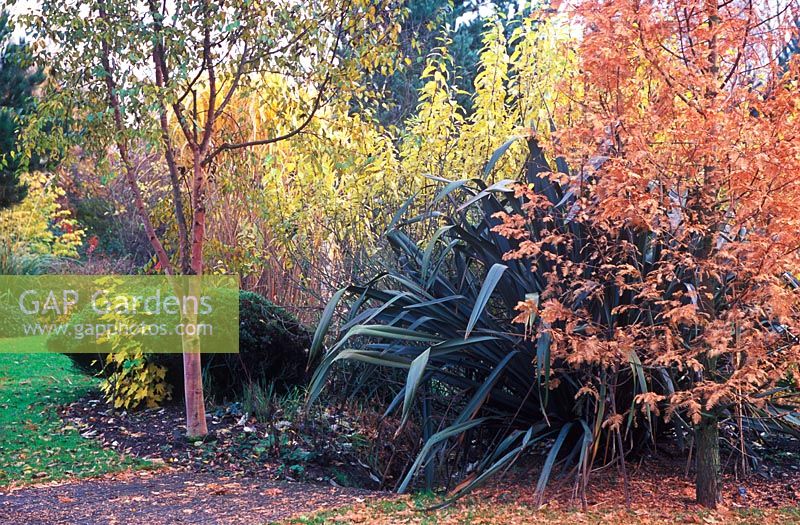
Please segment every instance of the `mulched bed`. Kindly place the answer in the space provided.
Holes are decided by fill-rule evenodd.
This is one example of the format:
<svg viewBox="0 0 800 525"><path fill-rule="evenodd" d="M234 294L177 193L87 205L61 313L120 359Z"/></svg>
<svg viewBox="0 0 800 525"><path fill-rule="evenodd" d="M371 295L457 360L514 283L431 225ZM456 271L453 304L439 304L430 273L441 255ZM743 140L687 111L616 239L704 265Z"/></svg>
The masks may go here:
<svg viewBox="0 0 800 525"><path fill-rule="evenodd" d="M325 415L316 414L316 421L305 424L276 418L276 422L267 426L242 413L238 404L210 408L207 417L209 435L201 442L191 442L186 439L183 407L172 403L161 408L139 410L130 413L113 409L98 398L87 397L60 408L65 425L76 428L84 437L97 440L105 446L122 454L150 461L157 466L183 467L198 472L211 472L235 476L253 476L269 480L308 481L344 485L341 478L347 478L347 485L376 490L381 488L376 474L362 463L347 441L348 419L333 410ZM786 437L780 443L762 444L761 450L781 451L780 460L774 455L763 458L759 469L741 480L729 473L725 475L726 484L734 485L745 483L754 486L754 492L765 486L766 499L786 500L795 497L800 487L800 439ZM656 477L679 478L689 482L694 477L691 471L687 477L685 456L670 445L659 445L657 452L629 461L628 468L633 474L644 472L645 479ZM616 482L616 469L608 467L593 476L589 487ZM529 457L515 468L525 476L537 475L541 458ZM729 467L732 460L722 451L723 463Z"/></svg>
<svg viewBox="0 0 800 525"><path fill-rule="evenodd" d="M333 506L343 506L370 495L388 497L387 493L338 488L336 473L346 473L346 480L364 487L378 486L376 477L339 438L346 434L347 419L328 414L333 419L315 430L299 428L300 423L278 420L269 426L241 414L236 405L213 409L208 413L209 438L197 443L186 441L182 407L175 405L127 413L113 410L97 399L86 398L61 408L64 424L78 429L85 438L97 440L120 453L141 458L169 469L169 474L138 473L120 482L114 478L70 484L59 488L20 489L9 496L0 494L0 524L4 517L19 523L80 523L116 523L105 518L111 506L123 523L211 523L268 522ZM687 477L685 456L661 446L658 452L628 463L633 514L643 517L656 510L666 519L673 513L698 511L694 499L693 471ZM769 456L758 471L743 477L728 473L724 476L723 505L728 508L765 509L800 506L800 441L791 438L778 447L766 446L765 450L781 450L782 461ZM467 498L485 505L513 503L537 507L535 489L541 458L529 457L505 476ZM586 508L590 512L624 508L624 489L614 466L593 473L586 495ZM560 482L554 477L546 492L545 507L554 510L574 509L582 506L570 477ZM278 480L308 480L317 484L288 483ZM369 505L356 505L357 512L370 513ZM310 455L293 464L287 457L301 457L306 452ZM34 519L39 511L49 513L41 522ZM168 492L179 496L174 502ZM271 435L284 437L277 442ZM307 433L315 436L310 442Z"/></svg>
<svg viewBox="0 0 800 525"><path fill-rule="evenodd" d="M279 420L271 425L263 424L241 412L238 404L211 408L207 414L208 435L203 441L191 442L185 438L185 419L183 407L173 404L159 408L139 410L130 413L113 409L100 399L87 397L60 408L66 426L76 428L85 438L94 439L121 454L145 460L157 465L186 468L196 472L212 472L226 475L256 477L269 480L308 481L334 485L376 489L380 488L378 477L354 455L342 429L347 423L334 415L329 417L337 420L326 422L328 427L341 430L337 436L327 432L316 422L317 428L301 429L296 422Z"/></svg>
<svg viewBox="0 0 800 525"><path fill-rule="evenodd" d="M153 525L183 523L220 524L249 523L255 524L268 523L306 513L345 505L387 495L370 491L301 483L279 482L185 471L161 471L131 472L95 479L43 486L19 488L4 492L0 488L0 524L107 524L144 524Z"/></svg>
<svg viewBox="0 0 800 525"><path fill-rule="evenodd" d="M663 452L626 463L630 481L629 489L633 508L642 510L650 508L687 510L699 508L695 501L694 471L686 475L686 460ZM766 508L795 507L800 505L800 467L797 463L764 465L760 471L737 477L729 472L723 474L722 506L733 508ZM625 505L624 485L615 465L592 474L587 489L586 500L587 510L621 507ZM537 501L535 491L536 482L535 471L516 476L512 476L488 489L484 494L502 501L511 498L516 502L534 505ZM564 480L555 482L545 493L547 505L554 508L580 508L582 505L570 476Z"/></svg>

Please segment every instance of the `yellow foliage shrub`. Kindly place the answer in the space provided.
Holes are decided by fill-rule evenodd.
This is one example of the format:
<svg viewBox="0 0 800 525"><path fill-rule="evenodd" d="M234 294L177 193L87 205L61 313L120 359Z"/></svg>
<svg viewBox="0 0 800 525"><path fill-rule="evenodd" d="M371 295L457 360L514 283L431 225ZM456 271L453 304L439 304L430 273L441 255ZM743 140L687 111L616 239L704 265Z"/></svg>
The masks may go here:
<svg viewBox="0 0 800 525"><path fill-rule="evenodd" d="M47 255L59 257L76 257L78 249L82 243L84 234L68 210L63 208L59 201L64 197L64 192L56 183L53 175L36 172L21 175L21 181L28 186L28 195L22 202L15 206L0 211L0 236L12 252L36 255Z"/></svg>
<svg viewBox="0 0 800 525"><path fill-rule="evenodd" d="M106 375L101 382L100 389L106 400L116 408L133 409L144 403L148 408L156 407L163 401L171 398L172 386L165 381L167 371L165 367L148 362L142 351L142 345L130 336L113 333L101 339L101 341L110 343L112 352L106 355ZM102 322L111 325L125 325L129 323L122 314L112 312L101 317Z"/></svg>

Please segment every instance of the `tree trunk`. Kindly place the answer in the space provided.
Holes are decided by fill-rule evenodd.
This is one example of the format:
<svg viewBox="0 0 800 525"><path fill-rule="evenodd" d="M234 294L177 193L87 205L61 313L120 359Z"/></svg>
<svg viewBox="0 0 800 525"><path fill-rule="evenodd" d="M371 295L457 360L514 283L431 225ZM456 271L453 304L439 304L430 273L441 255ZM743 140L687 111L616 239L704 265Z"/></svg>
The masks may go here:
<svg viewBox="0 0 800 525"><path fill-rule="evenodd" d="M201 358L199 340L195 337L185 339L183 356L185 404L187 424L187 436L191 438L204 436L208 434L205 413L202 379Z"/></svg>
<svg viewBox="0 0 800 525"><path fill-rule="evenodd" d="M696 486L696 501L707 508L715 508L721 501L720 468L719 440L718 423L717 418L703 417L699 425L695 426L696 459L697 463Z"/></svg>
<svg viewBox="0 0 800 525"><path fill-rule="evenodd" d="M195 332L191 335L182 334L182 343L184 374L184 388L187 425L187 435L190 439L207 435L207 427L205 413L202 377L201 354L201 343L199 335ZM188 325L197 325L198 319L198 311L182 311L181 321ZM191 277L188 288L188 296L199 297L201 293L201 286L197 279Z"/></svg>
<svg viewBox="0 0 800 525"><path fill-rule="evenodd" d="M184 387L188 437L201 437L208 434L205 413L202 378L201 355L201 343L198 336L183 336ZM201 276L204 270L203 259L203 250L205 227L205 174L200 164L200 154L195 151L194 168L194 191L191 259L191 270L194 275ZM199 287L192 286L192 295L199 295ZM192 317L196 323L197 315Z"/></svg>
<svg viewBox="0 0 800 525"><path fill-rule="evenodd" d="M208 432L205 414L201 359L201 341L196 332L191 335L184 334L181 339L182 343L184 374L184 388L187 425L187 437L192 438L205 436ZM198 312L194 311L187 312L183 311L180 320L187 325L198 325ZM201 293L201 287L197 279L191 278L189 285L188 296L199 297Z"/></svg>

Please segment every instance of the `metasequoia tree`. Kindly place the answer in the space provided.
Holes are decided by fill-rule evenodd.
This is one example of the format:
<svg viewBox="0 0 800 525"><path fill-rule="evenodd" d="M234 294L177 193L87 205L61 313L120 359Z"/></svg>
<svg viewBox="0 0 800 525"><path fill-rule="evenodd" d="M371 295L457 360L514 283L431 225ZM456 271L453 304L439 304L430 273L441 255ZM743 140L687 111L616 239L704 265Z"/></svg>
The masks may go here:
<svg viewBox="0 0 800 525"><path fill-rule="evenodd" d="M635 397L636 404L649 414L661 412L695 432L697 501L712 508L720 501L719 421L725 417L741 423L749 416L766 415L765 403L798 377L800 300L794 275L800 270L800 138L798 134L798 59L778 60L794 29L794 4L704 0L591 0L570 8L572 20L584 29L576 45L580 72L561 84L562 102L554 111L566 124L549 140L541 140L551 159L563 157L572 169L561 174L543 162L540 184L517 188L528 199L524 216L503 213L498 231L517 242L507 258L531 258L547 287L519 305L519 321L528 323L556 366L587 370L586 393L609 392L612 404L603 426L617 430L632 408L613 404L619 368L646 370L650 390ZM564 191L549 199L547 185Z"/></svg>
<svg viewBox="0 0 800 525"><path fill-rule="evenodd" d="M122 173L132 192L134 204L161 269L168 274L203 275L209 187L226 174L217 168L219 159L300 135L330 97L352 92L355 81L366 67L391 67L394 57L389 46L399 31L392 4L378 0L246 1L162 1L80 0L76 2L45 0L37 13L23 17L37 39L41 58L49 65L55 88L44 96L43 110L71 118L72 127L63 138L75 142L84 148L113 153L112 167ZM307 95L302 119L285 119L279 113L260 136L229 142L217 125L233 99L258 88L265 72L283 76L289 86L302 86ZM154 227L139 182L138 151L157 152L161 162L145 168L160 170L171 191L172 211L179 238L175 247L165 244ZM206 432L198 338L183 339L187 435L203 436ZM181 130L178 136L171 133L173 122Z"/></svg>

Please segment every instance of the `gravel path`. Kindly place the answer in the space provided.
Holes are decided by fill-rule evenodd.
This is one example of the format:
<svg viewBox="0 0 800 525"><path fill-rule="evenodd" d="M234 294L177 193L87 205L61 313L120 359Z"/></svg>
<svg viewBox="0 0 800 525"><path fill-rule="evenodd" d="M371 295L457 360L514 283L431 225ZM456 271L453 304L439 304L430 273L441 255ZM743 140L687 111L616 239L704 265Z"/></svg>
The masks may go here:
<svg viewBox="0 0 800 525"><path fill-rule="evenodd" d="M145 524L149 525L187 523L200 524L265 524L314 511L341 506L387 495L383 493L321 485L256 480L252 478L230 478L184 471L164 472L144 472L140 471L96 479L69 482L64 484L6 489L0 488L0 523L5 524Z"/></svg>

